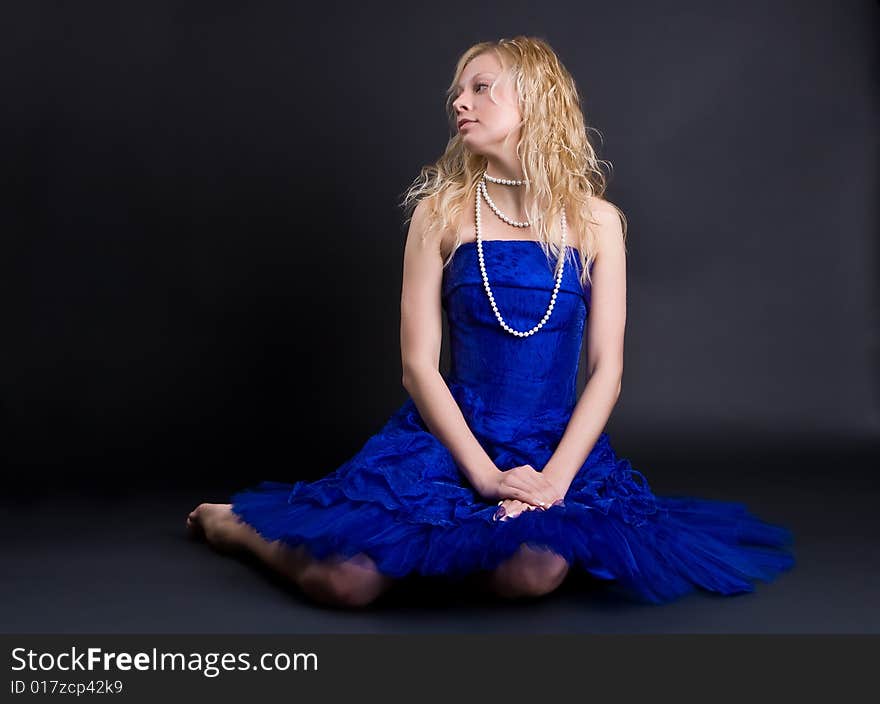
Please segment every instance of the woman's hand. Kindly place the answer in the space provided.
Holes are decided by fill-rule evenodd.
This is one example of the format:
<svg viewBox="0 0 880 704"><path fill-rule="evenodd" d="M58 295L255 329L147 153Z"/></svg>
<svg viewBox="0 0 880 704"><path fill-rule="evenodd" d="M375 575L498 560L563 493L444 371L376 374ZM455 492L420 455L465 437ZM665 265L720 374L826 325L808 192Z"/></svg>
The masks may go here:
<svg viewBox="0 0 880 704"><path fill-rule="evenodd" d="M499 471L479 493L488 500L498 500L513 499L539 507L547 508L563 496L559 489L549 478L544 476L530 465L526 464L503 471Z"/></svg>
<svg viewBox="0 0 880 704"><path fill-rule="evenodd" d="M525 503L515 499L504 499L499 502L499 507L492 518L497 521L503 521L514 518L524 511L535 510L535 507L530 504Z"/></svg>
<svg viewBox="0 0 880 704"><path fill-rule="evenodd" d="M499 507L494 516L494 520L504 521L510 518L514 518L519 515L524 511L537 510L544 510L544 507L515 499L503 499L498 502ZM567 492L567 487L563 487L557 483L554 477L548 473L545 478L549 479L556 489L558 497L550 504L551 506L564 505L564 497Z"/></svg>
<svg viewBox="0 0 880 704"><path fill-rule="evenodd" d="M496 511L493 518L494 520L503 522L503 521L514 518L526 511L537 510L545 510L543 509L515 499L505 499L499 502L499 507ZM560 500L555 503L562 503Z"/></svg>

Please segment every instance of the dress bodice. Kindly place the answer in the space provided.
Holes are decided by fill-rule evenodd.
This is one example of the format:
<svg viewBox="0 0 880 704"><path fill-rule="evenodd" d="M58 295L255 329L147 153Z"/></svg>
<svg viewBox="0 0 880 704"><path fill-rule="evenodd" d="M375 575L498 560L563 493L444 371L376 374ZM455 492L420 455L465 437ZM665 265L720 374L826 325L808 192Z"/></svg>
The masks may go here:
<svg viewBox="0 0 880 704"><path fill-rule="evenodd" d="M564 426L577 400L577 377L585 326L590 306L590 287L580 283L581 266L577 250L569 245L563 275L551 315L542 328L529 337L518 337L504 330L498 322L483 285L475 241L459 245L443 274L442 303L448 319L450 340L450 362L449 379L479 402L484 416L504 419L506 424L520 425L528 420L556 420ZM510 327L524 331L531 329L546 312L555 283L555 256L547 257L537 240L483 240L483 252L487 275L499 312Z"/></svg>

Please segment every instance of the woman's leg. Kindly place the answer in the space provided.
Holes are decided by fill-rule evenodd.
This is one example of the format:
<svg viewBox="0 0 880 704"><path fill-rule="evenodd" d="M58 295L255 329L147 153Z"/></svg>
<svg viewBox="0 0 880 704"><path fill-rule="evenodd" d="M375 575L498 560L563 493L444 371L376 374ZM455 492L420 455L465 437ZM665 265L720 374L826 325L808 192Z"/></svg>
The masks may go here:
<svg viewBox="0 0 880 704"><path fill-rule="evenodd" d="M523 543L515 554L493 570L480 573L476 576L478 586L506 599L515 599L523 597L538 597L548 594L561 585L569 571L569 563L561 556L549 550L534 549Z"/></svg>
<svg viewBox="0 0 880 704"><path fill-rule="evenodd" d="M253 553L263 562L295 583L306 595L319 602L335 606L364 606L373 601L390 587L394 580L378 571L372 559L361 553L349 559L333 556L325 560L315 560L303 545L292 548L279 541L269 542L231 511L231 504L202 503L191 512L187 519L187 527L194 532L202 532L209 543L219 550L228 551L244 550Z"/></svg>

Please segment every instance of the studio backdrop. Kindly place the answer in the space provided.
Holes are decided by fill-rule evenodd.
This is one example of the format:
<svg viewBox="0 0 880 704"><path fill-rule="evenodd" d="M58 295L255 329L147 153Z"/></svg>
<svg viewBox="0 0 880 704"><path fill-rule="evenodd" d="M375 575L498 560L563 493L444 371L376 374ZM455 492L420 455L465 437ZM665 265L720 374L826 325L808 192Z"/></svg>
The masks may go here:
<svg viewBox="0 0 880 704"><path fill-rule="evenodd" d="M399 335L402 254L406 233L401 196L423 165L436 159L452 135L443 104L457 54L476 40L526 33L547 39L575 77L600 157L610 162L608 197L628 215L628 311L623 394L609 422L625 456L640 451L642 437L685 453L700 436L718 446L849 447L878 436L877 3L797 2L541 3L525 23L503 3L351 4L339 15L297 5L156 2L133 4L18 4L11 19L0 24L4 95L0 121L3 171L0 381L0 450L14 487L162 484L219 477L241 486L260 479L317 478L349 458L407 397L401 383Z"/></svg>

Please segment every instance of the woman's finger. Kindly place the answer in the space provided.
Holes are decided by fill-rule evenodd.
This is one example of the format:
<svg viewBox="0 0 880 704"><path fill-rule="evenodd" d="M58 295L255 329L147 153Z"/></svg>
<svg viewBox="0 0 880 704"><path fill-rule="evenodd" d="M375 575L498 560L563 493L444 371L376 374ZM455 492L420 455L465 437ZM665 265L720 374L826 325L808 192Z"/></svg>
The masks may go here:
<svg viewBox="0 0 880 704"><path fill-rule="evenodd" d="M521 502L510 499L505 499L499 502L499 506L494 515L494 519L502 521L515 516L517 513L514 507Z"/></svg>
<svg viewBox="0 0 880 704"><path fill-rule="evenodd" d="M538 473L531 473L522 478L522 482L515 485L519 490L515 495L520 501L537 506L541 506L542 502L545 508L549 506L553 499L551 493L547 491L548 487L552 488L546 478L538 475Z"/></svg>
<svg viewBox="0 0 880 704"><path fill-rule="evenodd" d="M555 495L556 491L554 487L547 478L538 473L532 477L531 484L524 497L525 501L533 505L548 508L552 504L556 497Z"/></svg>
<svg viewBox="0 0 880 704"><path fill-rule="evenodd" d="M542 475L540 478L541 486L535 497L539 506L542 500L544 503L543 508L549 508L556 503L558 499L558 489L552 484L548 478Z"/></svg>
<svg viewBox="0 0 880 704"><path fill-rule="evenodd" d="M503 521L517 517L524 509L525 504L519 500L513 499L503 501L502 507L505 511L503 516L499 520Z"/></svg>
<svg viewBox="0 0 880 704"><path fill-rule="evenodd" d="M536 472L519 475L511 473L506 479L502 490L506 500L514 500L526 504L547 509L557 500L556 489L545 476L536 476ZM506 506L508 513L511 506Z"/></svg>

